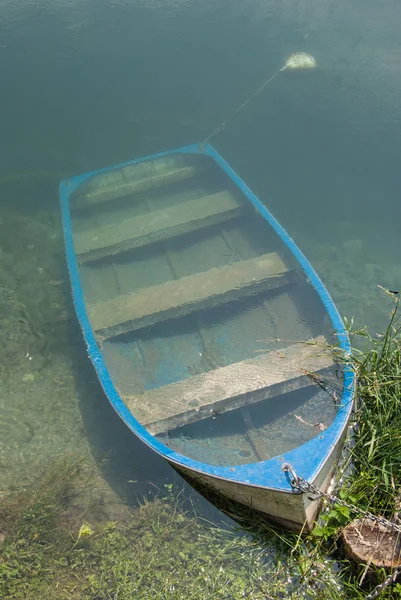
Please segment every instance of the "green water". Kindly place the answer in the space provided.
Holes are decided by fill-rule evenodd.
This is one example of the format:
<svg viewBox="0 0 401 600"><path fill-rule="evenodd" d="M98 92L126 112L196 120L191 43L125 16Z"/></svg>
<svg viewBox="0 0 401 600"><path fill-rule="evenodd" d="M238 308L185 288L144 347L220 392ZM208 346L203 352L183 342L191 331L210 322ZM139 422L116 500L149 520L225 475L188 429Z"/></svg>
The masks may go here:
<svg viewBox="0 0 401 600"><path fill-rule="evenodd" d="M61 235L57 188L60 178L195 141L202 138L285 62L285 58L295 50L313 53L319 66L315 72L286 74L275 81L213 141L218 149L285 226L322 276L341 313L380 331L390 306L376 284L399 290L401 278L399 254L401 119L399 41L400 4L389 0L379 5L372 0L325 2L246 2L199 0L69 2L5 1L1 5L0 23L1 121L0 172L0 422L2 431L0 453L0 492L25 486L44 470L54 456L75 450L90 455L112 503L137 497L173 477L170 469L133 438L111 411L88 362L71 301Z"/></svg>

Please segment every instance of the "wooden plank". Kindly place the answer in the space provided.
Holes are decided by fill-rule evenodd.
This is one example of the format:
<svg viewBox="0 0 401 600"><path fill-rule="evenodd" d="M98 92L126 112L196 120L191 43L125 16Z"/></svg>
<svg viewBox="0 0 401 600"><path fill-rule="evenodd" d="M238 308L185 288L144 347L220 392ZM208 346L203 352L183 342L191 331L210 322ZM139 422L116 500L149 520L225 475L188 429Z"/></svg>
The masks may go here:
<svg viewBox="0 0 401 600"><path fill-rule="evenodd" d="M180 182L197 176L203 172L202 167L189 165L184 161L178 160L176 156L152 161L146 161L137 165L129 165L123 168L105 172L95 176L83 187L84 191L71 200L71 209L83 209L95 205L142 192Z"/></svg>
<svg viewBox="0 0 401 600"><path fill-rule="evenodd" d="M153 435L171 430L209 417L214 414L219 414L236 409L304 387L312 385L314 381L305 373L325 374L334 364L330 351L325 344L325 340L322 336L304 343L296 344L281 350L273 351L260 356L194 376L188 379L137 395L121 395L124 401L131 412Z"/></svg>
<svg viewBox="0 0 401 600"><path fill-rule="evenodd" d="M124 295L87 306L88 315L91 323L99 338L103 339L132 331L170 319L180 317L202 309L210 308L263 290L276 288L290 282L292 274L279 256L275 252L248 260L183 277L179 279Z"/></svg>
<svg viewBox="0 0 401 600"><path fill-rule="evenodd" d="M140 247L209 226L238 216L244 205L230 191L224 191L166 208L131 218L127 218L117 223L112 222L105 225L88 229L84 231L77 231L74 236L74 246L80 263L82 263L116 254L126 250Z"/></svg>

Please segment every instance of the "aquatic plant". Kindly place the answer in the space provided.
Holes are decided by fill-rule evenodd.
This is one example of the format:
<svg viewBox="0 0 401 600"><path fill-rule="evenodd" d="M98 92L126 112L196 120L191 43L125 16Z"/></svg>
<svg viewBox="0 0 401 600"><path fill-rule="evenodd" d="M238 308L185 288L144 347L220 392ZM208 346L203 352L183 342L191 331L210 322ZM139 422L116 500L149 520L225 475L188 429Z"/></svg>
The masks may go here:
<svg viewBox="0 0 401 600"><path fill-rule="evenodd" d="M7 599L32 598L69 599L73 598L94 599L191 598L195 599L252 597L256 600L265 598L268 585L264 554L257 542L229 529L220 529L190 516L184 509L176 494L169 489L153 501L146 500L123 521L91 524L77 514L72 518L71 505L82 468L82 462L70 458L55 463L35 486L16 497L9 498L2 508L5 537L1 550L0 565L0 597Z"/></svg>
<svg viewBox="0 0 401 600"><path fill-rule="evenodd" d="M54 464L36 485L22 494L12 497L1 507L6 536L0 552L0 597L12 600L34 598L95 600L100 599L132 600L172 598L178 600L241 599L265 600L271 598L346 598L339 589L332 569L321 560L321 566L313 566L314 553L307 541L299 541L295 552L290 538L276 534L262 518L253 515L248 528L218 527L185 510L185 499L181 490L168 486L153 501L143 500L139 507L126 513L126 518L118 522L93 522L87 507L77 512L74 500L80 487L90 485L83 462L70 457Z"/></svg>

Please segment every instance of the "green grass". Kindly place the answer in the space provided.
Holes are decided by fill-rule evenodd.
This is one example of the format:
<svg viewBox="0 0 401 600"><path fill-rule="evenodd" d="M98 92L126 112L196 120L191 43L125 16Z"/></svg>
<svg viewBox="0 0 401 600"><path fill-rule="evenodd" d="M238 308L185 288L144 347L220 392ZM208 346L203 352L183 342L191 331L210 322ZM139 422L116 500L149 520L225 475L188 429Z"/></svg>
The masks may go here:
<svg viewBox="0 0 401 600"><path fill-rule="evenodd" d="M391 314L389 325L384 334L372 336L366 328L354 331L350 328L351 339L353 347L352 362L357 378L357 404L354 416L354 426L353 445L347 463L352 466L342 490L342 497L349 496L360 507L389 518L392 517L397 508L397 501L401 492L401 327L399 316L399 299L393 295L395 306Z"/></svg>
<svg viewBox="0 0 401 600"><path fill-rule="evenodd" d="M354 350L353 359L358 379L358 396L359 404L356 414L356 423L355 444L352 454L352 460L354 467L354 474L348 483L349 490L365 507L390 518L395 512L397 499L401 491L401 330L399 315L399 299L394 297L395 306L391 316L389 326L382 337L372 337L366 329L354 332L352 337L366 342L365 350Z"/></svg>

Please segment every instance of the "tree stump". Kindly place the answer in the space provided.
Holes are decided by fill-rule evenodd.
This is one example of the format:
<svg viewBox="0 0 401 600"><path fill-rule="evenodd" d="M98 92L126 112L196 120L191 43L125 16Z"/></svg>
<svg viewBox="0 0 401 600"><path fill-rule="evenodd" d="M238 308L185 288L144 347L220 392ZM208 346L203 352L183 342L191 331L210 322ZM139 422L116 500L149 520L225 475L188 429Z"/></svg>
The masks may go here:
<svg viewBox="0 0 401 600"><path fill-rule="evenodd" d="M366 563L380 568L384 567L389 569L401 565L401 533L397 532L386 526L366 518L355 520L344 529L342 534L345 551L350 558L359 563Z"/></svg>

